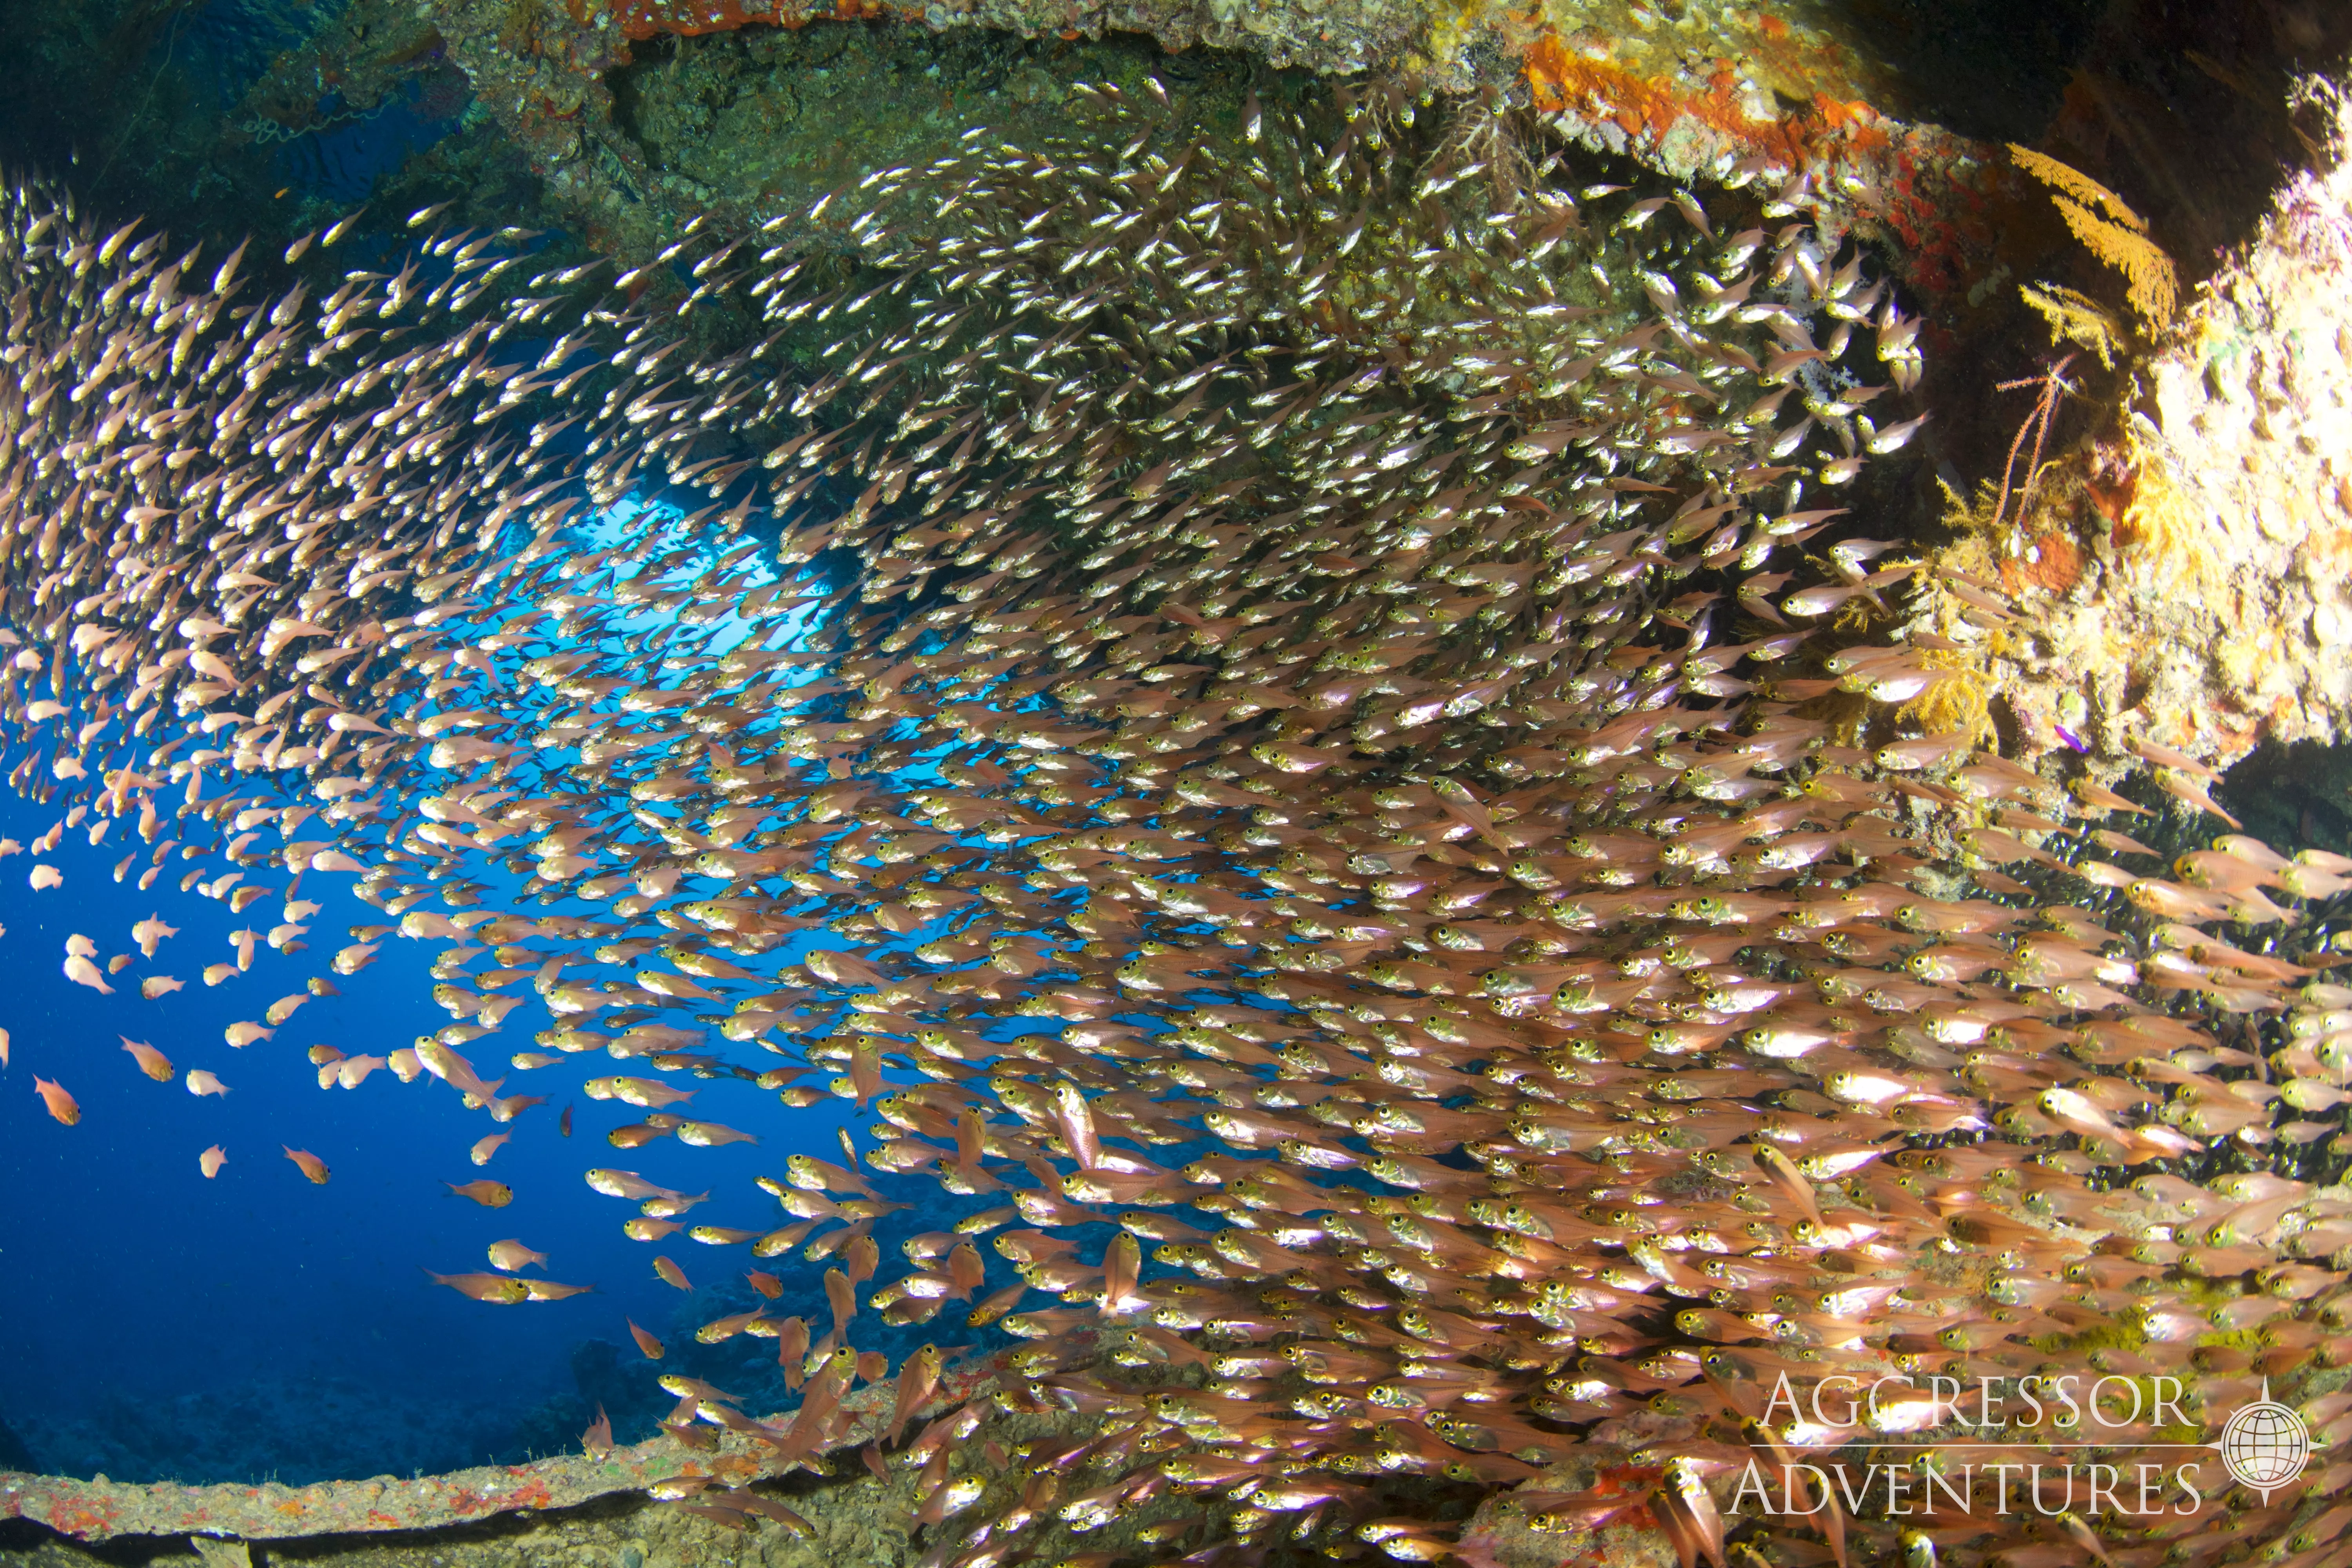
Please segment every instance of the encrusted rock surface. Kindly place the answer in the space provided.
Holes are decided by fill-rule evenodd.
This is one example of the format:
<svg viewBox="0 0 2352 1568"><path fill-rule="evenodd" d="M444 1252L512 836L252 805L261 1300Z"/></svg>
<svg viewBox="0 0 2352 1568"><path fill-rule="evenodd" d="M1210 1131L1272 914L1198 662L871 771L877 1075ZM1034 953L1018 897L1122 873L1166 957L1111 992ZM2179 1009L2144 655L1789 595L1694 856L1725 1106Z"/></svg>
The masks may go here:
<svg viewBox="0 0 2352 1568"><path fill-rule="evenodd" d="M1171 52L1171 88L1217 66L1214 50L1267 68L1389 77L1414 91L1479 92L1550 110L1577 140L1688 180L1716 178L1741 161L1780 174L1812 166L1824 191L1859 230L1883 238L1916 285L1937 295L1967 285L1991 251L1987 204L2011 178L1985 146L1904 116L1903 82L1823 10L1599 0L1516 9L1405 0L1049 4L1013 0L896 5L647 0L479 4L475 0L429 0L421 7L474 86L476 100L543 180L551 206L603 248L646 250L698 214L751 219L805 202L803 185L936 154L974 123L1003 131L1024 105L959 102L955 81L909 79L886 58L906 49L955 68L965 39L997 37L1086 45L1028 98L1058 97L1069 75L1141 78L1141 64L1119 59L1118 39L1149 40ZM753 146L771 165L785 158L801 95L822 85L793 67L844 47L889 72L861 80L878 121L828 121L828 149L786 168L723 171L727 153ZM646 111L676 126L681 101L739 111L699 127L699 159L665 153ZM866 34L908 32L912 40L808 44L853 21ZM657 80L632 74L638 55L667 58ZM1224 67L1232 87L1211 97L1240 98L1247 73ZM756 39L749 58L722 33ZM740 80L747 69L776 79L765 87Z"/></svg>
<svg viewBox="0 0 2352 1568"><path fill-rule="evenodd" d="M615 1494L639 1492L654 1482L683 1474L710 1477L723 1485L746 1484L777 1474L770 1451L742 1436L700 1427L691 1447L667 1433L597 1455L572 1453L521 1465L484 1467L407 1479L388 1475L306 1486L137 1484L0 1472L0 1527L19 1520L82 1542L191 1534L270 1541L388 1531L414 1531L576 1505ZM881 1434L890 1413L891 1388L868 1386L843 1402L856 1416L831 1466L835 1471L859 1471L856 1450ZM998 1362L980 1359L951 1369L942 1382L940 1402L961 1399L998 1373ZM10 1537L0 1536L0 1563L13 1563Z"/></svg>
<svg viewBox="0 0 2352 1568"><path fill-rule="evenodd" d="M2117 772L2137 738L2227 766L2265 742L2336 742L2352 732L2352 115L2337 89L2314 85L2303 90L2333 130L2323 158L2281 190L2259 233L2210 280L2176 326L2138 365L2114 427L2053 463L2032 511L1996 539L1969 533L1948 554L1954 564L1998 578L2018 601L2018 621L1970 635L2024 751L2083 748ZM1934 621L1950 630L1958 605L1947 601Z"/></svg>

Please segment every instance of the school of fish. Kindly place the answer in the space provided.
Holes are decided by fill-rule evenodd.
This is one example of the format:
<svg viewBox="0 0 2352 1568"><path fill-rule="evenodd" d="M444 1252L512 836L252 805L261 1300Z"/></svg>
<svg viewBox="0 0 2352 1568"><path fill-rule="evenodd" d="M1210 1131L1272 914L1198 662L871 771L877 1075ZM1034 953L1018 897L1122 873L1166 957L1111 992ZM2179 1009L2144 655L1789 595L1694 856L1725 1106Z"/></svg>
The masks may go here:
<svg viewBox="0 0 2352 1568"><path fill-rule="evenodd" d="M772 1335L803 1405L765 1423L709 1385L673 1376L681 1442L735 1431L782 1463L823 1467L860 1380L896 1389L876 1465L916 1472L925 1568L1075 1562L1116 1521L1127 1557L1226 1568L1294 1550L1413 1562L1556 1562L1636 1522L1692 1564L2338 1563L2352 1393L2299 1391L2352 1356L2341 1151L2352 998L2304 958L2296 927L2352 886L2352 860L2226 837L2168 865L2105 820L2137 805L1916 721L2007 609L1990 585L1945 574L1945 632L1867 640L1925 569L1839 521L1870 464L1917 430L1918 323L1818 219L1812 183L1727 162L1706 191L1601 178L1528 118L1371 87L1329 103L1252 100L1237 140L1186 141L1150 92L1101 88L1065 143L965 146L738 235L701 226L638 268L537 266L526 233L449 231L418 213L416 250L314 284L351 223L296 243L275 294L250 258L91 223L51 186L13 184L0 223L0 635L12 784L126 853L118 880L174 874L252 923L213 984L302 933L301 880L344 877L385 914L323 963L350 976L391 936L440 942L437 1035L312 1050L321 1086L437 1078L501 1126L532 1106L462 1054L544 1015L515 1071L601 1050L624 1066L585 1090L647 1111L614 1142L730 1143L830 1094L873 1114L843 1164L796 1154L760 1194L684 1194L601 1166L587 1185L640 1206L627 1234L831 1261L824 1313L721 1319L699 1336ZM2262 1388L2302 1408L2321 1448L2302 1481L2214 1515L1992 1512L1980 1434L1906 1396L1857 1433L1773 1398L1903 1373L1964 1385L2072 1370L2187 1385L2213 1422ZM1741 1471L1894 1445L1945 1486L1901 1520L1822 1495L1789 1516L1736 1506ZM926 1324L950 1308L1028 1342L981 1394L940 1409L943 1353L859 1351L860 1323ZM987 1206L883 1262L873 1172L921 1175ZM444 1284L493 1305L561 1299L513 1238ZM780 1503L686 1475L658 1494L719 1523L808 1528ZM262 1048L328 974L227 1038ZM2108 1432L2114 1464L2161 1437L2153 1415ZM2202 794L2194 763L2147 748L2170 784ZM172 1079L163 1049L124 1039L137 1069ZM493 1208L512 1194L487 1178L449 1190ZM93 942L67 973L107 990Z"/></svg>

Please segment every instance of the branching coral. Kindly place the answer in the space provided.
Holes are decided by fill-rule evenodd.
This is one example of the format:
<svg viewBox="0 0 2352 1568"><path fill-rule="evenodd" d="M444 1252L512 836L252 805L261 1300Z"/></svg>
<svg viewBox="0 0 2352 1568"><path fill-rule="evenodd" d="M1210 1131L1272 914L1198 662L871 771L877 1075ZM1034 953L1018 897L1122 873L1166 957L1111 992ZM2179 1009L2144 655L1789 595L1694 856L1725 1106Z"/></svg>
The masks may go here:
<svg viewBox="0 0 2352 1568"><path fill-rule="evenodd" d="M2079 290L2054 284L2039 287L2021 284L2019 296L2048 324L2053 343L2071 342L2094 353L2103 368L2112 370L2124 331L2122 322L2110 311Z"/></svg>
<svg viewBox="0 0 2352 1568"><path fill-rule="evenodd" d="M2042 476L2044 453L2063 404L2076 390L2064 377L2075 356L2068 353L2047 365L2042 374L1998 384L1996 390L2009 393L2032 389L2037 394L2034 406L2021 423L2005 458L1999 490L1992 506L1988 531L1996 532L2011 515L2009 505L2014 486L2019 521L2027 514L2034 489ZM2021 476L2018 473L2021 455L2025 458Z"/></svg>
<svg viewBox="0 0 2352 1568"><path fill-rule="evenodd" d="M2010 150L2018 165L2051 189L2053 201L2071 230L2100 261L2122 272L2128 282L2128 301L2148 329L2160 329L2170 321L2177 308L2178 277L2172 259L2147 236L2146 222L2115 194L2066 163L2013 142Z"/></svg>

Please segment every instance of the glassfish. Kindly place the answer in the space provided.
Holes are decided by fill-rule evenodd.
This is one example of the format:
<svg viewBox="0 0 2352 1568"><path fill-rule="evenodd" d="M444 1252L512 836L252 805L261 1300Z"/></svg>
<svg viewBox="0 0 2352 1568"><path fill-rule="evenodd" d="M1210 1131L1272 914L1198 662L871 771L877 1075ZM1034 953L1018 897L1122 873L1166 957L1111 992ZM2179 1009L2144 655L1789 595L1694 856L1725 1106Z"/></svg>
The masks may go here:
<svg viewBox="0 0 2352 1568"><path fill-rule="evenodd" d="M759 1137L717 1123L696 1121L684 1121L676 1128L676 1136L681 1143L700 1147L712 1147L733 1142L759 1143Z"/></svg>
<svg viewBox="0 0 2352 1568"><path fill-rule="evenodd" d="M337 1083L345 1089L356 1089L373 1070L388 1066L386 1058L367 1055L361 1055L344 1058L335 1064Z"/></svg>
<svg viewBox="0 0 2352 1568"><path fill-rule="evenodd" d="M131 1055L147 1076L158 1082L170 1082L175 1074L173 1066L164 1055L147 1043L130 1041L127 1037L119 1037L122 1041L121 1048Z"/></svg>
<svg viewBox="0 0 2352 1568"><path fill-rule="evenodd" d="M544 1267L547 1260L546 1255L531 1249L518 1239L508 1239L492 1243L488 1250L488 1259L496 1269L509 1273L531 1267Z"/></svg>
<svg viewBox="0 0 2352 1568"><path fill-rule="evenodd" d="M548 1301L563 1300L579 1294L594 1292L594 1287L569 1285L539 1279L522 1279L528 1299L534 1301Z"/></svg>
<svg viewBox="0 0 2352 1568"><path fill-rule="evenodd" d="M501 1207L510 1203L513 1195L510 1187L487 1178L463 1184L445 1183L453 1194L467 1198L482 1206Z"/></svg>
<svg viewBox="0 0 2352 1568"><path fill-rule="evenodd" d="M426 1269L427 1275L434 1282L452 1289L474 1300L495 1304L518 1304L530 1299L530 1281L493 1273L476 1273L444 1275Z"/></svg>
<svg viewBox="0 0 2352 1568"><path fill-rule="evenodd" d="M676 1197L681 1194L647 1182L635 1173L604 1168L591 1168L583 1173L590 1187L604 1194L627 1199L643 1199L656 1197Z"/></svg>
<svg viewBox="0 0 2352 1568"><path fill-rule="evenodd" d="M936 1345L926 1343L907 1358L898 1377L891 1421L885 1432L885 1442L896 1446L907 1424L936 1391L943 1364L943 1354Z"/></svg>
<svg viewBox="0 0 2352 1568"><path fill-rule="evenodd" d="M162 940L177 934L177 929L163 922L158 916L152 916L136 923L131 927L131 933L142 956L152 959Z"/></svg>
<svg viewBox="0 0 2352 1568"><path fill-rule="evenodd" d="M592 1099L616 1099L641 1108L656 1110L691 1099L696 1091L675 1089L657 1081L628 1077L610 1077L589 1079L583 1087Z"/></svg>
<svg viewBox="0 0 2352 1568"><path fill-rule="evenodd" d="M35 1082L37 1090L51 1116L60 1123L69 1126L76 1125L80 1118L80 1109L72 1096L60 1084L37 1077Z"/></svg>

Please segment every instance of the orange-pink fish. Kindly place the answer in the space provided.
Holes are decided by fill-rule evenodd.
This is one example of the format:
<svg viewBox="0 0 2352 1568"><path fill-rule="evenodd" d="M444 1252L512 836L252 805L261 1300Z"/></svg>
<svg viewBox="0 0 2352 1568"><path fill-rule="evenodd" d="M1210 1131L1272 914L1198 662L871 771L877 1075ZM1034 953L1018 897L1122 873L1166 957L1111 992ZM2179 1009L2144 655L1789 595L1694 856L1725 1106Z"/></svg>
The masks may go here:
<svg viewBox="0 0 2352 1568"><path fill-rule="evenodd" d="M124 1037L119 1037L122 1042L121 1048L133 1056L141 1068L152 1079L159 1082L170 1082L175 1074L173 1066L163 1053L148 1043L132 1041Z"/></svg>
<svg viewBox="0 0 2352 1568"><path fill-rule="evenodd" d="M60 1084L37 1077L35 1081L37 1091L45 1103L49 1114L58 1121L68 1126L76 1125L80 1119L80 1109L72 1096Z"/></svg>
<svg viewBox="0 0 2352 1568"><path fill-rule="evenodd" d="M494 1268L503 1272L515 1272L529 1267L545 1267L547 1255L530 1248L519 1239L507 1239L492 1243L488 1249L488 1256Z"/></svg>
<svg viewBox="0 0 2352 1568"><path fill-rule="evenodd" d="M345 1057L335 1064L337 1082L345 1089L356 1089L373 1071L387 1066L386 1058L369 1055Z"/></svg>
<svg viewBox="0 0 2352 1568"><path fill-rule="evenodd" d="M443 1275L425 1270L435 1283L448 1287L475 1300L493 1304L519 1304L531 1299L527 1281L498 1274L478 1273Z"/></svg>

